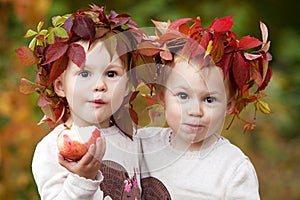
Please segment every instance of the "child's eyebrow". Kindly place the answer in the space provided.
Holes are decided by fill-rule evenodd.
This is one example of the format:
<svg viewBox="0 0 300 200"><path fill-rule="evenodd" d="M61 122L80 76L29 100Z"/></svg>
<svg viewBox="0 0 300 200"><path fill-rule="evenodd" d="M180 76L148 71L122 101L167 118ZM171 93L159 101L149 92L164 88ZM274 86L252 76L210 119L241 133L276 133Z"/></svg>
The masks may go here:
<svg viewBox="0 0 300 200"><path fill-rule="evenodd" d="M123 65L113 64L109 64L105 67L108 68L120 68L125 69L125 66Z"/></svg>

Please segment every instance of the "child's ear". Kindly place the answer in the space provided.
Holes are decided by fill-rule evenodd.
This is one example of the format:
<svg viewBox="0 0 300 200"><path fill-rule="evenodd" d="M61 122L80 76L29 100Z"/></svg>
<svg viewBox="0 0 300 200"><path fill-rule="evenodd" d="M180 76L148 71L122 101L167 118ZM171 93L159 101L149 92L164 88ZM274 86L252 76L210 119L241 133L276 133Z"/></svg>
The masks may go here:
<svg viewBox="0 0 300 200"><path fill-rule="evenodd" d="M54 82L54 89L56 94L61 97L65 97L66 96L65 93L62 80L62 77L61 76L57 78Z"/></svg>
<svg viewBox="0 0 300 200"><path fill-rule="evenodd" d="M124 97L126 97L130 92L130 83L128 80L126 83Z"/></svg>
<svg viewBox="0 0 300 200"><path fill-rule="evenodd" d="M226 116L232 114L233 110L234 112L235 104L235 100L233 96L227 103L226 112Z"/></svg>
<svg viewBox="0 0 300 200"><path fill-rule="evenodd" d="M164 107L165 107L164 96L164 95L163 91L159 90L156 91L156 96L158 103Z"/></svg>

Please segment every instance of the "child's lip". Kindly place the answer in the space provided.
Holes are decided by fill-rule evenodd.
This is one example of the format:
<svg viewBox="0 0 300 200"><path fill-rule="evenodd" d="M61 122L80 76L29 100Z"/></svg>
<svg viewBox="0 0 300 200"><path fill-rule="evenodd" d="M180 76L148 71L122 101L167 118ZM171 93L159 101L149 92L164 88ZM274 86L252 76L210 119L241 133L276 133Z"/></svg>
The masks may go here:
<svg viewBox="0 0 300 200"><path fill-rule="evenodd" d="M104 104L105 102L101 99L96 99L91 102L99 104Z"/></svg>
<svg viewBox="0 0 300 200"><path fill-rule="evenodd" d="M90 101L88 101L94 105L92 106L99 107L100 107L106 103L101 99L95 99Z"/></svg>
<svg viewBox="0 0 300 200"><path fill-rule="evenodd" d="M204 127L204 125L200 124L195 124L185 123L186 126L193 130L202 130Z"/></svg>

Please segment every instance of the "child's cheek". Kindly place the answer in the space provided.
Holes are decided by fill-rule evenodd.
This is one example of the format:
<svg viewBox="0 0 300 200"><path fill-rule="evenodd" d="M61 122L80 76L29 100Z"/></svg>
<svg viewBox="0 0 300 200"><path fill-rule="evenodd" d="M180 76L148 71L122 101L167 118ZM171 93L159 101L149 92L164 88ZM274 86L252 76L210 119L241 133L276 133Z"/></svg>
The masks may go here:
<svg viewBox="0 0 300 200"><path fill-rule="evenodd" d="M165 117L169 126L174 130L177 130L182 120L183 116L182 111L183 111L182 107L178 102L174 101L167 101L169 102L164 102L166 103L165 108Z"/></svg>

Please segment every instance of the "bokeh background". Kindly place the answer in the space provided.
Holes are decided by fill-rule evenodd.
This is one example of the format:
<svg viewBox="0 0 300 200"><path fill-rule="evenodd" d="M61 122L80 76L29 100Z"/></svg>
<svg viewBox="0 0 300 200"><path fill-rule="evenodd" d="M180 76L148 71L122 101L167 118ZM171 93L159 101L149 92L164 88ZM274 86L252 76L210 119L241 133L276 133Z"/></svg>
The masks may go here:
<svg viewBox="0 0 300 200"><path fill-rule="evenodd" d="M106 5L107 10L114 9L120 13L126 12L130 14L140 27L147 27L152 26L150 19L161 20L200 16L204 25L209 24L217 17L222 17L234 14L233 19L235 23L233 29L239 37L249 34L256 37L261 38L259 26L259 21L263 21L269 28L271 44L273 75L269 87L266 91L269 95L266 99L274 112L270 115L257 114L257 127L255 131L243 133L242 126L238 121L228 130L224 130L223 135L230 138L232 142L241 148L251 159L257 171L260 183L261 199L300 199L300 136L299 132L300 110L300 19L299 5L297 0L250 0L160 0L122 0L91 1L73 0L0 0L0 152L0 199L34 200L39 198L36 187L31 174L31 160L35 146L40 139L49 132L49 128L44 125L38 127L37 123L43 115L36 105L37 95L24 95L19 92L18 87L21 77L26 77L33 80L33 67L24 67L17 58L14 50L23 45L28 45L28 41L22 37L29 28L34 29L39 21L44 20L46 24L50 24L52 16L72 12L84 7L91 3L99 5Z"/></svg>

